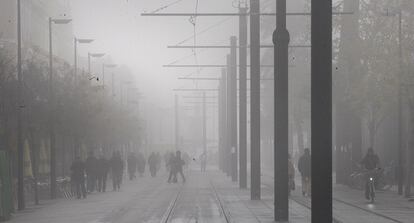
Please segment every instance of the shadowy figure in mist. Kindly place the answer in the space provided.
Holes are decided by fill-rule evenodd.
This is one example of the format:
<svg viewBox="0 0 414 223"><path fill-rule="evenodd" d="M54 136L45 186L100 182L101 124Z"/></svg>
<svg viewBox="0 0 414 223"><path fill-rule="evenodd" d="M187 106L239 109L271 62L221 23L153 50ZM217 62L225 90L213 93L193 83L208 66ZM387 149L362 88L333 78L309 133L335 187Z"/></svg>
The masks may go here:
<svg viewBox="0 0 414 223"><path fill-rule="evenodd" d="M156 176L157 171L157 167L158 163L156 154L154 153L156 152L152 152L149 157L148 159L148 163L151 176L154 177Z"/></svg>
<svg viewBox="0 0 414 223"><path fill-rule="evenodd" d="M97 163L97 168L98 188L98 192L105 192L106 190L106 186L107 178L110 167L110 165L109 160L106 159L104 155L101 155L98 160Z"/></svg>
<svg viewBox="0 0 414 223"><path fill-rule="evenodd" d="M72 173L71 174L71 180L76 189L76 194L78 199L81 199L81 197L86 198L87 196L87 194L85 184L85 163L81 160L79 156L77 156L73 162L70 169L71 169Z"/></svg>
<svg viewBox="0 0 414 223"><path fill-rule="evenodd" d="M129 179L132 180L136 178L135 172L136 174L137 168L138 160L134 152L131 152L128 157L127 159L127 163L128 169Z"/></svg>
<svg viewBox="0 0 414 223"><path fill-rule="evenodd" d="M170 183L172 179L173 184L174 183L177 183L177 176L178 172L181 176L184 184L186 182L185 175L184 177L183 171L183 167L185 163L183 159L181 157L181 152L179 151L177 151L175 155L173 153L172 155L169 162L170 169L170 173L168 181Z"/></svg>
<svg viewBox="0 0 414 223"><path fill-rule="evenodd" d="M111 160L110 159L112 173L113 187L113 191L120 190L120 185L122 181L122 177L124 165L122 159L121 160L121 155L119 151L115 151L117 152L113 152L113 154Z"/></svg>
<svg viewBox="0 0 414 223"><path fill-rule="evenodd" d="M138 170L140 177L143 177L145 171L146 161L146 160L143 154L141 153L143 152L138 152L137 160L137 164Z"/></svg>
<svg viewBox="0 0 414 223"><path fill-rule="evenodd" d="M85 165L87 177L87 189L89 193L94 192L95 188L96 190L97 176L97 171L98 173L97 165L97 161L98 161L94 155L93 151L91 151L88 153L88 157L86 160Z"/></svg>

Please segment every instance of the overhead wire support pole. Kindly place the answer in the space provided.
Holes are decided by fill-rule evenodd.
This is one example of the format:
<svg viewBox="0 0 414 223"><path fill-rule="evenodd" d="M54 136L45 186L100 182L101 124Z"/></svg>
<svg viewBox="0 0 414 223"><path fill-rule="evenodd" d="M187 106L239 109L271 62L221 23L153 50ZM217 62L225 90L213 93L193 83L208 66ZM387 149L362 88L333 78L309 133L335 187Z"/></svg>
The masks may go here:
<svg viewBox="0 0 414 223"><path fill-rule="evenodd" d="M251 165L250 178L251 176L251 200L261 200L261 170L260 137L260 69L260 23L260 0L250 0L250 47L251 45L250 54L250 79L251 77L250 86L251 90L250 113L251 117L250 117L251 151L250 161Z"/></svg>
<svg viewBox="0 0 414 223"><path fill-rule="evenodd" d="M289 137L289 114L288 110L289 106L288 99L289 72L288 47L290 39L289 33L286 27L286 0L276 0L277 15L276 20L277 20L276 29L273 34L274 52L274 64L276 65L274 69L274 96L275 116L274 123L275 128L274 135L274 186L274 199L275 209L274 211L275 221L285 222L289 221L289 214L288 181L288 159Z"/></svg>
<svg viewBox="0 0 414 223"><path fill-rule="evenodd" d="M219 169L222 170L223 170L223 158L222 160L223 154L223 140L222 136L223 132L223 128L222 126L223 120L222 111L223 113L222 94L223 94L222 90L223 84L222 86L222 81L220 80L218 88L218 92L219 92L217 99L218 99L218 140L218 148L219 156L218 154L219 162ZM203 95L203 97L207 97L205 96ZM187 98L191 98L189 97L187 96ZM196 97L191 97L194 98Z"/></svg>
<svg viewBox="0 0 414 223"><path fill-rule="evenodd" d="M222 117L222 130L223 128L222 135L223 142L222 153L222 160L223 164L222 168L224 173L228 174L228 167L227 169L228 162L227 158L228 144L228 130L227 122L228 124L227 117L228 110L227 103L227 76L226 69L222 67L221 72L221 76L222 78L221 83L221 87L222 95L221 93Z"/></svg>
<svg viewBox="0 0 414 223"><path fill-rule="evenodd" d="M236 49L237 41L237 37L233 35L230 39L230 44L233 46L230 51L230 67L229 78L231 82L230 84L231 88L230 95L231 99L230 103L231 109L231 162L232 181L237 183L238 177L238 142L237 119L237 63L237 47Z"/></svg>
<svg viewBox="0 0 414 223"><path fill-rule="evenodd" d="M311 182L312 198L311 202L312 210L312 217L311 218L313 223L325 223L332 222L333 218L332 213L332 10L332 1L311 0L311 7L312 12L311 23L311 43L312 47L311 52L311 144L312 148L311 161Z"/></svg>
<svg viewBox="0 0 414 223"><path fill-rule="evenodd" d="M241 15L239 18L239 46L238 44L239 52L239 111L239 173L239 188L243 189L247 188L247 65L247 25L247 16ZM248 8L244 7L240 7L239 10L240 14L246 14Z"/></svg>
<svg viewBox="0 0 414 223"><path fill-rule="evenodd" d="M180 140L179 133L179 102L178 95L175 95L175 148L177 152L179 149L179 138Z"/></svg>
<svg viewBox="0 0 414 223"><path fill-rule="evenodd" d="M206 108L207 110L206 103L206 92L203 92L203 123L203 130L202 128L203 136L203 153L206 154L207 152L207 138L206 117Z"/></svg>
<svg viewBox="0 0 414 223"><path fill-rule="evenodd" d="M231 116L232 112L231 105L232 104L231 99L231 91L232 89L230 75L231 77L231 67L230 62L231 64L231 57L229 53L226 57L226 62L227 66L226 71L226 108L227 106L226 113L226 170L227 176L231 177L232 172L231 169L232 165L231 164L231 148L232 142L231 137L232 133L231 124Z"/></svg>

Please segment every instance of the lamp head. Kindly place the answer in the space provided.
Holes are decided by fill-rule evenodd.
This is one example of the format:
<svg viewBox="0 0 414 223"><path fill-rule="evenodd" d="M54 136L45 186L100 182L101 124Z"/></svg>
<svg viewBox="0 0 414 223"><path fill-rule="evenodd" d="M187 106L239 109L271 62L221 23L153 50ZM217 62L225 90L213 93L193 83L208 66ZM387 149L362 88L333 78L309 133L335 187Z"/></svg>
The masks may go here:
<svg viewBox="0 0 414 223"><path fill-rule="evenodd" d="M51 19L51 21L55 24L67 24L71 22L73 20L71 19Z"/></svg>

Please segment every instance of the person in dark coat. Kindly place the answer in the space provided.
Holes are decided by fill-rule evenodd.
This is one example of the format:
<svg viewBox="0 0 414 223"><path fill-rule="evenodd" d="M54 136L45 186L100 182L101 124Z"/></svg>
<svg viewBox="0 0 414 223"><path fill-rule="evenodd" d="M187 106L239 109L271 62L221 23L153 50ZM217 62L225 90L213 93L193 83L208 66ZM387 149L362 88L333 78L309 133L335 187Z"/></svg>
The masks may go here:
<svg viewBox="0 0 414 223"><path fill-rule="evenodd" d="M151 176L154 177L156 176L157 168L158 163L156 155L153 151L148 158L148 163Z"/></svg>
<svg viewBox="0 0 414 223"><path fill-rule="evenodd" d="M93 151L90 151L86 160L85 165L87 177L87 186L88 192L92 192L96 189L97 175L97 160L95 156L94 155Z"/></svg>
<svg viewBox="0 0 414 223"><path fill-rule="evenodd" d="M72 164L70 170L71 168L72 173L71 176L71 180L74 185L76 189L76 194L78 199L84 198L88 197L87 196L85 185L85 165L80 158L81 157L76 157Z"/></svg>
<svg viewBox="0 0 414 223"><path fill-rule="evenodd" d="M378 168L380 168L380 161L379 156L375 153L373 148L368 148L368 149L366 154L360 163L363 167L363 168L369 172L374 170ZM368 179L370 175L369 173L366 177L365 182L365 195L366 199L370 200L369 187L369 181Z"/></svg>
<svg viewBox="0 0 414 223"><path fill-rule="evenodd" d="M141 153L143 152L138 152L137 161L138 173L139 171L140 177L142 177L145 171L146 160L143 154Z"/></svg>
<svg viewBox="0 0 414 223"><path fill-rule="evenodd" d="M135 173L136 173L137 169L138 160L134 152L131 152L128 157L127 160L128 172L130 180L132 180L137 177L136 176Z"/></svg>
<svg viewBox="0 0 414 223"><path fill-rule="evenodd" d="M181 158L181 152L179 151L177 151L173 159L172 166L173 178L173 182L176 183L177 181L177 174L179 173L181 176L184 184L186 181L186 179L183 173L183 166L185 165L185 161Z"/></svg>
<svg viewBox="0 0 414 223"><path fill-rule="evenodd" d="M300 158L298 162L298 169L301 174L302 180L302 192L303 196L311 196L311 161L310 150L307 148L305 148L304 153Z"/></svg>
<svg viewBox="0 0 414 223"><path fill-rule="evenodd" d="M176 161L174 153L170 152L172 153L169 153L169 157L167 159L166 164L166 168L169 172L168 183L171 183L172 180L174 184L177 181L176 175L176 171L175 164ZM175 182L174 181L175 179Z"/></svg>
<svg viewBox="0 0 414 223"><path fill-rule="evenodd" d="M114 152L112 157L110 161L111 168L112 174L113 186L113 191L120 190L120 185L122 181L122 176L123 172L124 164L122 160L121 155L119 151L115 151L117 152Z"/></svg>
<svg viewBox="0 0 414 223"><path fill-rule="evenodd" d="M98 175L98 191L100 192L104 192L106 191L106 187L107 177L110 167L109 161L103 155L98 159L97 163Z"/></svg>

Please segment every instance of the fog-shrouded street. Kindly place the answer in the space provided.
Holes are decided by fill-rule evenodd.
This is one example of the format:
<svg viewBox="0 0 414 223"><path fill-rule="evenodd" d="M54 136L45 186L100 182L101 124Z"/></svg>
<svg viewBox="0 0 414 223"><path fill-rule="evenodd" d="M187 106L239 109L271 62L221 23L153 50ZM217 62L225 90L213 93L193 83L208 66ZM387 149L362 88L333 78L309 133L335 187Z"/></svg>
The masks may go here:
<svg viewBox="0 0 414 223"><path fill-rule="evenodd" d="M250 223L258 222L303 223L414 223L414 0L28 0L0 0L0 222L23 223Z"/></svg>

